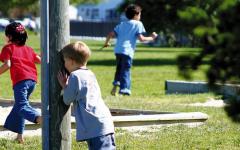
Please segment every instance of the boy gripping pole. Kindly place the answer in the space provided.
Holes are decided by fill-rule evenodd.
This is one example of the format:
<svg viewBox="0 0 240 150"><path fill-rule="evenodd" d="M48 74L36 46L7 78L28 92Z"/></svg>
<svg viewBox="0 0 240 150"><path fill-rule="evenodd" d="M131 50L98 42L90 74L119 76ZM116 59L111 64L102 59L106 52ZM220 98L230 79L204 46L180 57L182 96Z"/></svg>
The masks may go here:
<svg viewBox="0 0 240 150"><path fill-rule="evenodd" d="M114 132L114 127L111 114L108 108L105 104L102 98L100 88L98 84L97 80L93 72L86 67L89 56L90 57L91 51L85 43L79 41L79 42L72 43L64 47L61 51L63 55L65 67L70 74L69 76L65 73L60 71L58 75L58 79L60 84L63 89L63 100L66 105L70 105L72 102L74 108L76 124L77 125L76 130L76 141L86 141L90 150L116 150Z"/></svg>

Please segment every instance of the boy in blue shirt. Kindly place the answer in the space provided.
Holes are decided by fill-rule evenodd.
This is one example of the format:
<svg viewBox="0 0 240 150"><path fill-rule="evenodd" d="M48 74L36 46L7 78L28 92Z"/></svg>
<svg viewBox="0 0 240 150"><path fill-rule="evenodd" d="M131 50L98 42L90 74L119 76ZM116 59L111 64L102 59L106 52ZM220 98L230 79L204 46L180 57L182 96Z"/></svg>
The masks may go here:
<svg viewBox="0 0 240 150"><path fill-rule="evenodd" d="M63 100L66 105L73 103L74 110L76 123L76 141L86 141L90 150L116 150L114 132L114 127L112 117L110 112L108 108L105 104L102 98L100 88L98 84L97 80L93 72L86 67L89 56L90 58L91 51L85 43L78 41L79 42L72 43L64 47L61 51L63 55L64 59L64 63L65 67L70 74L68 77L64 72L59 72L58 76L58 80L60 84L63 89Z"/></svg>
<svg viewBox="0 0 240 150"><path fill-rule="evenodd" d="M117 41L115 46L114 51L116 58L116 70L113 83L113 88L111 92L112 96L117 94L117 89L118 85L120 87L119 94L124 95L131 95L131 74L130 70L131 68L135 50L136 46L136 40L138 39L142 42L146 41L150 41L154 40L157 36L158 35L154 32L149 36L145 36L142 34L146 32L144 27L141 21L140 22L141 14L141 7L137 5L133 4L130 4L126 9L125 14L128 19L128 20L122 22L115 27L113 31L109 33L107 37L104 46L105 47L111 46L109 42L111 38L116 37Z"/></svg>

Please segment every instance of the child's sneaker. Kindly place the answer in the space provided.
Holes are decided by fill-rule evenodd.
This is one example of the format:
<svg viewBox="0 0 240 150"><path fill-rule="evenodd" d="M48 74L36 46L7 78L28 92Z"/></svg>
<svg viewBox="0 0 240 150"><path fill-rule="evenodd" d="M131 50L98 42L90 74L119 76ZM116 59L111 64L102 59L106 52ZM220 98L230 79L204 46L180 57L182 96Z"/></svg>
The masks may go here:
<svg viewBox="0 0 240 150"><path fill-rule="evenodd" d="M126 89L121 89L119 92L120 95L129 96L131 95L131 91L130 90L125 88Z"/></svg>
<svg viewBox="0 0 240 150"><path fill-rule="evenodd" d="M111 91L111 95L116 96L117 94L117 86L113 86L112 90Z"/></svg>

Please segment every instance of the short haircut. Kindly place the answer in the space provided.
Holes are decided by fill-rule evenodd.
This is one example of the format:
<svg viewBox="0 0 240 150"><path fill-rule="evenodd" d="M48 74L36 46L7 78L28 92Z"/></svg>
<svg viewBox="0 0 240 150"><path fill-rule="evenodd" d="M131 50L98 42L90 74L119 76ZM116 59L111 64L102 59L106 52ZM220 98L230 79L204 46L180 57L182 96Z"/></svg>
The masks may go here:
<svg viewBox="0 0 240 150"><path fill-rule="evenodd" d="M63 57L72 59L73 60L82 65L86 65L89 58L91 54L91 52L89 48L85 43L81 41L76 41L78 42L71 43L65 46L61 51L63 55Z"/></svg>
<svg viewBox="0 0 240 150"><path fill-rule="evenodd" d="M137 15L142 11L141 7L135 4L131 4L129 5L128 5L125 11L125 14L128 19L133 19L135 15Z"/></svg>
<svg viewBox="0 0 240 150"><path fill-rule="evenodd" d="M12 43L14 43L18 45L25 45L26 39L28 38L27 33L24 26L20 23L16 22L14 22L10 23L10 24L6 26L5 30L5 34L9 39Z"/></svg>

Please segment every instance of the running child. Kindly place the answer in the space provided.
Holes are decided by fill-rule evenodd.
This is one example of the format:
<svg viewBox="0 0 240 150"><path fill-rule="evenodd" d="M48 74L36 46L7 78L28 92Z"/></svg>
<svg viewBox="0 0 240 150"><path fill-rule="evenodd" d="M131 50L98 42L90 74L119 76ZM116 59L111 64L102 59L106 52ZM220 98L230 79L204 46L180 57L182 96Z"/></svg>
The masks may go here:
<svg viewBox="0 0 240 150"><path fill-rule="evenodd" d="M119 92L119 94L124 95L131 95L131 68L135 50L136 46L136 42L138 38L141 42L147 41L151 41L154 40L157 36L158 35L154 32L149 36L142 35L146 32L144 27L141 21L140 22L141 14L141 7L137 5L133 4L131 4L125 9L125 14L128 19L128 20L122 22L115 27L113 31L109 33L107 37L105 42L104 47L106 47L110 46L110 42L109 44L111 38L116 37L117 41L115 46L114 51L116 58L116 70L113 82L113 88L111 91L112 96L117 94L117 87L120 87Z"/></svg>
<svg viewBox="0 0 240 150"><path fill-rule="evenodd" d="M16 22L12 22L6 27L5 31L5 35L7 44L3 47L0 56L0 61L4 62L0 67L0 75L10 69L10 74L14 93L14 97L15 101L12 109L5 122L4 127L9 130L17 133L17 137L16 140L20 143L24 143L23 133L25 126L25 119L34 123L41 123L41 116L34 108L30 106L29 102L29 98L34 89L35 85L37 81L37 71L35 63L41 63L41 58L34 51L31 47L24 45L28 37L25 29L23 25Z"/></svg>

